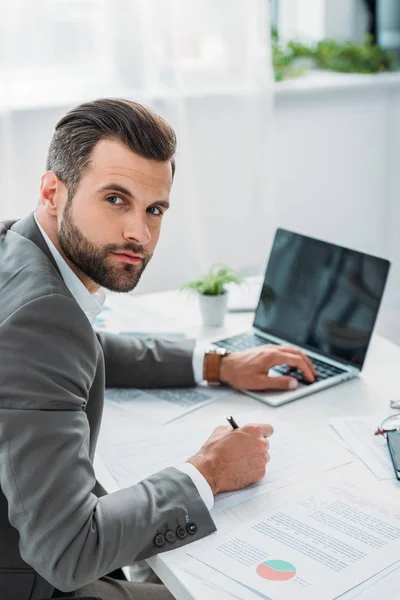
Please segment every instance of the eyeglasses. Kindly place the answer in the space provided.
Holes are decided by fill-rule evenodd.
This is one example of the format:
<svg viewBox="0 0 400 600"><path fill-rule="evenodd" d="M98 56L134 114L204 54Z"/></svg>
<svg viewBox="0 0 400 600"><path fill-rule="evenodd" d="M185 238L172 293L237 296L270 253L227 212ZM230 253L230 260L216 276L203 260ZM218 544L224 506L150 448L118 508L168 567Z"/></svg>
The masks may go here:
<svg viewBox="0 0 400 600"><path fill-rule="evenodd" d="M386 434L393 431L400 431L400 413L398 413L388 417L382 421L381 425L377 429L375 432L375 435L382 435L386 437ZM400 409L400 400L390 401L390 407L393 409Z"/></svg>

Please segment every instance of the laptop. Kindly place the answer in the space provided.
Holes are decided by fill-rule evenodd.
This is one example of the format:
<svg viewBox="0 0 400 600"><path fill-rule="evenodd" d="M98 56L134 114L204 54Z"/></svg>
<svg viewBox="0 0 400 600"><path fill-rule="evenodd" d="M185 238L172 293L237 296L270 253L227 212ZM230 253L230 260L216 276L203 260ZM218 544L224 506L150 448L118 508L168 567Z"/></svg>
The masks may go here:
<svg viewBox="0 0 400 600"><path fill-rule="evenodd" d="M362 370L381 302L390 266L388 260L329 243L280 228L276 232L251 330L213 343L230 351L238 351L265 344L290 344L302 350L312 360L318 375L314 383L305 382L300 371L283 364L270 370L269 376L290 375L300 382L295 391L245 391L245 393L272 406L278 406L327 388L358 376Z"/></svg>

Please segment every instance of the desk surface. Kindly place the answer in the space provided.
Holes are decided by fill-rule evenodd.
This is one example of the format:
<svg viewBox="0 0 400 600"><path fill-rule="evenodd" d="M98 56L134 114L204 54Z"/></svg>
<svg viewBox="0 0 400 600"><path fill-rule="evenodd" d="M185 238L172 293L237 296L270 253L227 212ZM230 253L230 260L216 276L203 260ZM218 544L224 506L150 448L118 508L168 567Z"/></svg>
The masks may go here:
<svg viewBox="0 0 400 600"><path fill-rule="evenodd" d="M200 423L210 423L210 431L216 426L224 422L226 414L234 414L240 423L251 421L251 413L261 411L265 421L273 423L275 417L294 425L308 436L324 435L330 418L337 417L367 415L379 415L383 417L390 412L389 401L400 397L400 383L397 379L400 368L400 348L376 334L372 340L364 369L361 377L277 408L269 407L243 394L236 392L183 417L181 421L192 427ZM132 309L142 306L176 319L189 336L207 341L241 332L251 327L253 317L252 313L228 313L224 328L202 328L196 298L188 300L186 295L173 291L132 297ZM207 587L200 581L181 570L182 564L191 560L183 548L153 557L148 562L178 600L198 600L231 597ZM396 486L395 481L379 482L361 462L354 462L339 470L337 476L351 477L352 481L373 486L385 486L385 492L390 493ZM216 516L215 521L219 530L228 530L235 523L243 522L245 511L242 504ZM266 501L272 509L274 505L274 491L250 501L252 518L266 508ZM283 494L289 499L303 490L304 482L285 488ZM321 478L329 478L332 474L324 474ZM282 502L282 489L279 494Z"/></svg>

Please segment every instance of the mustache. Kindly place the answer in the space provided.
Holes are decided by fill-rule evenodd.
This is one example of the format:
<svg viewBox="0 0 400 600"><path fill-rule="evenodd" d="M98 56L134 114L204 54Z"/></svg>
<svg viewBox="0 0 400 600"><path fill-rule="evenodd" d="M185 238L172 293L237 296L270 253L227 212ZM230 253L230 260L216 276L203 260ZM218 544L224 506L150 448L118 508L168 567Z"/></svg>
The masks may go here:
<svg viewBox="0 0 400 600"><path fill-rule="evenodd" d="M152 254L145 250L142 245L131 243L127 243L122 246L118 246L111 244L107 245L104 249L105 253L114 252L122 252L126 251L131 252L140 256L146 262L150 260Z"/></svg>

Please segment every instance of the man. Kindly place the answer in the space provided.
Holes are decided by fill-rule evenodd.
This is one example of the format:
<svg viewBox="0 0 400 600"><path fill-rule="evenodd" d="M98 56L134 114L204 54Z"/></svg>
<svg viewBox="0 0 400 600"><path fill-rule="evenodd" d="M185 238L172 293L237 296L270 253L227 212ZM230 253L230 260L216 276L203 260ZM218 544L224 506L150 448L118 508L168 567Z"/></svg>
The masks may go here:
<svg viewBox="0 0 400 600"><path fill-rule="evenodd" d="M74 108L58 123L49 150L46 173L42 176L38 211L12 225L2 225L0 235L0 382L0 599L37 600L69 592L98 594L103 600L172 598L163 585L137 584L114 580L105 576L121 566L185 544L209 534L216 530L210 514L214 493L241 488L264 477L267 460L268 438L273 429L267 424L245 426L234 431L219 426L198 452L179 468L168 468L129 488L107 495L96 482L92 464L101 420L104 386L154 387L191 386L203 377L193 342L142 341L94 333L91 323L101 309L104 288L124 292L134 289L157 244L163 215L167 209L174 172L175 134L166 122L149 110L133 102L103 99ZM311 382L315 373L309 360L296 349L266 347L246 352L205 358L205 375L239 388L289 387L297 382L290 378L268 378L269 367L284 362L300 369Z"/></svg>

